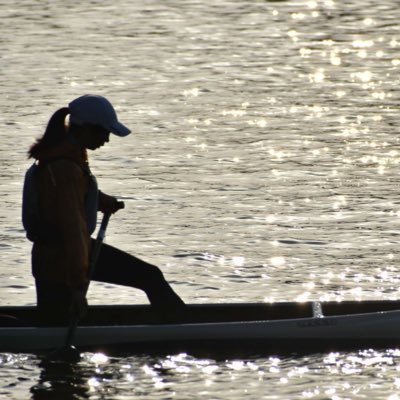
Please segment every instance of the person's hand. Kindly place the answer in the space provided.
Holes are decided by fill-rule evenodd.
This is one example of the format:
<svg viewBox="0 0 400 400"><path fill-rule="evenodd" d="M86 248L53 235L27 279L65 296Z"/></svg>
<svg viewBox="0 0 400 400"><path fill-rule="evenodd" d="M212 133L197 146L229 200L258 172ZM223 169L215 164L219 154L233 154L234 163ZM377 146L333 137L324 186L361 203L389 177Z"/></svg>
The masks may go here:
<svg viewBox="0 0 400 400"><path fill-rule="evenodd" d="M104 213L114 214L117 211L122 208L124 208L124 203L120 201L119 201L114 197L106 194L102 192L99 192L99 210Z"/></svg>
<svg viewBox="0 0 400 400"><path fill-rule="evenodd" d="M83 318L86 313L88 307L88 303L86 297L86 290L77 289L72 292L71 299L71 304L70 309L71 315L79 320Z"/></svg>
<svg viewBox="0 0 400 400"><path fill-rule="evenodd" d="M112 205L110 209L110 211L112 214L118 211L119 210L124 208L125 206L124 202L120 201L116 200Z"/></svg>

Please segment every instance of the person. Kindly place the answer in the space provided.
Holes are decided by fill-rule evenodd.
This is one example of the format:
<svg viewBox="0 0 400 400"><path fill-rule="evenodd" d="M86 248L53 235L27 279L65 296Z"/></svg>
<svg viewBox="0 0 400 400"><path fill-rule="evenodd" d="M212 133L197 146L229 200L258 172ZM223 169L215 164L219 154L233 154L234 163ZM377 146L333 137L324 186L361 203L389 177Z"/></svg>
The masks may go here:
<svg viewBox="0 0 400 400"><path fill-rule="evenodd" d="M87 150L97 150L110 140L110 133L120 137L126 136L131 132L127 127L118 121L116 113L111 103L104 97L96 95L84 95L73 100L68 107L61 108L53 114L43 135L29 148L28 157L35 160L34 184L24 185L24 204L23 216L29 211L34 214L32 218L23 221L29 239L33 242L32 251L32 273L35 279L38 312L41 320L47 323L66 324L70 321L71 313L83 314L87 306L86 293L89 281L88 270L91 249L95 240L90 238L96 227L97 212L114 213L119 209L120 204L115 197L106 194L98 189L96 180L89 167ZM97 281L134 287L144 291L154 309L172 314L181 312L186 307L184 303L167 282L159 268L107 244L103 244L100 251L91 279ZM32 206L32 201L25 198L36 198L36 205Z"/></svg>

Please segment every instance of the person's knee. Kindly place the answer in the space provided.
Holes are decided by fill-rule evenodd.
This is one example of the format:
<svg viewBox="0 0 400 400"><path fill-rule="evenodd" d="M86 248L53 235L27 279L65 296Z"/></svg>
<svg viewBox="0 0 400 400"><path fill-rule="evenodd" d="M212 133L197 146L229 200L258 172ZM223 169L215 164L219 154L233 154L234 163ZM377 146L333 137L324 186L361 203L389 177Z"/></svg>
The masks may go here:
<svg viewBox="0 0 400 400"><path fill-rule="evenodd" d="M146 274L147 278L152 281L164 281L165 279L163 274L160 268L156 266L152 265L149 264L147 269Z"/></svg>

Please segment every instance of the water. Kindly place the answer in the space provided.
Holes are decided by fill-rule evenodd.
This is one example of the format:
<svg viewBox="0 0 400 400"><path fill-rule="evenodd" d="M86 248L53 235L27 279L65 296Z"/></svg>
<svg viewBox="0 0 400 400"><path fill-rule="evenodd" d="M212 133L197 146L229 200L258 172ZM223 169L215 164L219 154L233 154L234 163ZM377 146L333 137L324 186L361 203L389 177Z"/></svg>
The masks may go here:
<svg viewBox="0 0 400 400"><path fill-rule="evenodd" d="M55 110L83 93L101 93L112 100L122 121L135 132L127 138L113 138L109 146L91 154L91 165L104 191L124 199L127 208L111 219L107 241L160 266L173 286L186 302L382 299L399 298L398 246L400 206L397 174L400 161L398 127L400 45L398 1L394 0L312 1L183 1L174 0L133 2L125 0L80 2L3 0L0 5L1 162L0 304L34 304L35 297L29 262L30 247L21 228L20 214L22 175L29 164L25 152ZM81 363L67 370L41 364L39 355L0 354L0 399L43 398L49 391L59 398L172 399L277 399L318 399L399 398L399 349L353 351L302 356L254 356L244 359L196 357L192 354L171 354L167 356L109 356L87 353ZM90 303L142 303L147 299L138 291L93 283L89 297Z"/></svg>

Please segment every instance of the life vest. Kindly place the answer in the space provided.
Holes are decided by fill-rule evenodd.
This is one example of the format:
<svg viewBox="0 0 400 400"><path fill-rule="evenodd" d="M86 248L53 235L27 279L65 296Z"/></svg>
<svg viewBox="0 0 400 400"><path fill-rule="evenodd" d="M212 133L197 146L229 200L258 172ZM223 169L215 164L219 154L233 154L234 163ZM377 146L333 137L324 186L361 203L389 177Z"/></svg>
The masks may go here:
<svg viewBox="0 0 400 400"><path fill-rule="evenodd" d="M38 170L44 167L35 162L26 170L23 187L22 210L22 223L25 230L27 238L32 242L39 241L51 242L55 240L56 232L48 231L41 220L39 204L39 194L37 182L37 176ZM88 167L82 169L88 175L89 184L85 202L86 219L89 235L95 231L97 222L98 198L98 187L96 178Z"/></svg>

